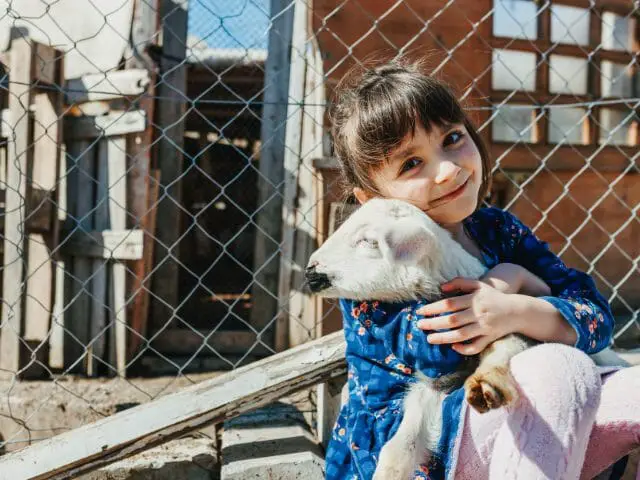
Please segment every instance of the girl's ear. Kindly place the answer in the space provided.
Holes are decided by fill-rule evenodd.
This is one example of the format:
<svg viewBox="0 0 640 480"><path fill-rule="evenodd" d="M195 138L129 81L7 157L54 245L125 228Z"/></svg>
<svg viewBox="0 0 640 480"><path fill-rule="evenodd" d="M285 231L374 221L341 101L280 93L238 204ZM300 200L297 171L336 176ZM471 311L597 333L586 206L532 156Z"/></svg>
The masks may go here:
<svg viewBox="0 0 640 480"><path fill-rule="evenodd" d="M363 189L359 187L354 187L353 189L353 193L358 202L362 205L363 204L367 202L371 198L364 189Z"/></svg>

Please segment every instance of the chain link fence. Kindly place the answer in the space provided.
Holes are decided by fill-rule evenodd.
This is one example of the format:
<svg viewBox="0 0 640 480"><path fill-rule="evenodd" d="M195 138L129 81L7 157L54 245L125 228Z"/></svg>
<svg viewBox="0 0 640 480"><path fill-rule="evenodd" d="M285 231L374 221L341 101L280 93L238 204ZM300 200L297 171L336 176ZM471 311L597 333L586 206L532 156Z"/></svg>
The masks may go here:
<svg viewBox="0 0 640 480"><path fill-rule="evenodd" d="M327 134L325 110L333 88L348 68L374 53L427 55L434 73L452 84L480 129L494 161L494 187L489 202L516 213L569 264L589 272L612 305L617 320L615 347L636 348L640 339L637 316L640 310L638 148L638 11L636 2L489 0L478 1L362 0L60 0L53 2L0 0L1 83L0 208L2 267L0 334L0 446L8 452L201 379L202 372L229 370L341 328L341 319L334 303L307 297L302 288L302 272L311 251L330 234L340 220L342 200L337 166Z"/></svg>

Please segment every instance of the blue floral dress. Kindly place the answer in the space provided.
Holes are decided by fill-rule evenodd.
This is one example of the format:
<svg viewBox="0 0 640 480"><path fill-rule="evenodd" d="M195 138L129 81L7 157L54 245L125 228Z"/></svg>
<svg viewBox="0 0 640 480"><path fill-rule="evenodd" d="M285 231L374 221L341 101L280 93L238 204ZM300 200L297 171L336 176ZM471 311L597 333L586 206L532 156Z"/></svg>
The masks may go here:
<svg viewBox="0 0 640 480"><path fill-rule="evenodd" d="M453 372L464 358L446 345L430 345L426 340L426 333L418 328L416 310L426 302L396 304L373 301L362 302L340 299L347 349L349 398L339 414L326 454L326 479L368 480L372 478L381 448L395 433L402 419L402 399L409 383L414 381L413 372L420 371L431 378ZM484 262L488 268L505 262L519 264L545 281L551 289L552 296L541 297L555 306L577 333L576 347L591 355L610 345L614 322L608 303L598 292L590 276L568 267L548 249L547 244L537 239L530 230L511 214L495 208L485 208L477 211L464 222L464 227L481 249ZM415 479L439 480L452 477L457 459L458 437L462 429L465 409L464 392L461 388L447 395L443 405L443 429L436 456L429 465L422 465L415 473Z"/></svg>

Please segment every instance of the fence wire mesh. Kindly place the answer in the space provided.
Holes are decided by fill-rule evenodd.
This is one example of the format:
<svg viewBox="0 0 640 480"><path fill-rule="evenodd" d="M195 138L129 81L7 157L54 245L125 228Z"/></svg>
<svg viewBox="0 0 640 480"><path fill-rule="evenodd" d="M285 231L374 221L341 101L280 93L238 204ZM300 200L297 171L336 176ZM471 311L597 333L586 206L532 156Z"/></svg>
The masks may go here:
<svg viewBox="0 0 640 480"><path fill-rule="evenodd" d="M324 114L334 86L347 69L375 52L427 54L434 73L453 85L479 128L494 161L492 203L516 213L569 264L589 272L610 302L616 316L615 348L636 348L640 337L638 141L638 11L636 2L489 0L388 0L372 2L359 0L63 0L0 1L0 39L2 50L0 177L0 248L3 253L0 325L0 373L3 381L0 409L0 448L12 451L136 403L149 401L202 377L196 374L231 369L340 328L339 312L332 303L306 297L300 276L311 250L329 234L339 220L341 193ZM107 383L90 377L115 377Z"/></svg>

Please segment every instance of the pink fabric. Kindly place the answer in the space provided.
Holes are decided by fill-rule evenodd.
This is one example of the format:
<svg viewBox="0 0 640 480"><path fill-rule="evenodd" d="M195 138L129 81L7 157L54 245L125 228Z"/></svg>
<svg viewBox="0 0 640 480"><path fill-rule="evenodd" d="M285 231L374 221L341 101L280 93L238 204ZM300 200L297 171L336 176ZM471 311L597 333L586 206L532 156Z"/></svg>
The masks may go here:
<svg viewBox="0 0 640 480"><path fill-rule="evenodd" d="M525 351L512 359L511 370L519 386L520 398L515 405L481 415L468 407L460 448L455 479L517 479L521 480L546 479L555 480L590 479L640 445L640 366L628 368L601 377L596 366L588 356L576 349L557 344L544 344Z"/></svg>

